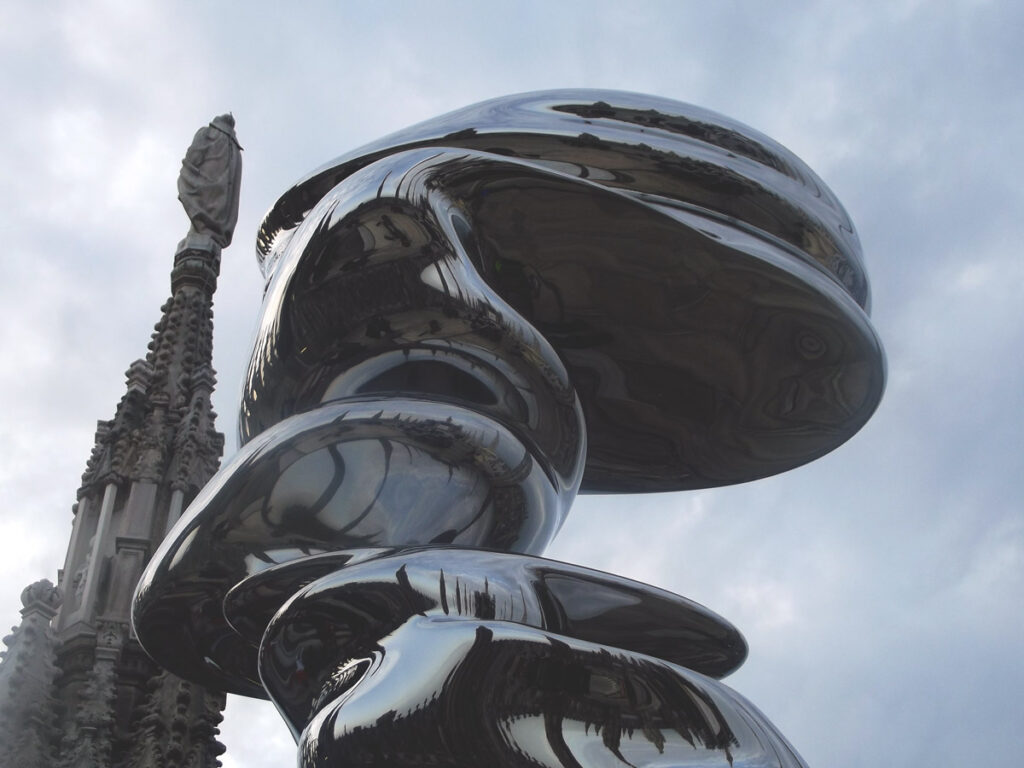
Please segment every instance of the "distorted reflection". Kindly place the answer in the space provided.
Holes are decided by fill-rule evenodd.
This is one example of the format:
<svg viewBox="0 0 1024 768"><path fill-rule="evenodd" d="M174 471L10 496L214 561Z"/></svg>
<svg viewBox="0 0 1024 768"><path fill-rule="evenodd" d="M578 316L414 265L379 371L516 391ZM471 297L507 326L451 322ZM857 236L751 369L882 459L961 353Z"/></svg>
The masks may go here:
<svg viewBox="0 0 1024 768"><path fill-rule="evenodd" d="M494 119L486 140L515 136L516 151L488 152L480 133L450 135L433 122L409 131L423 137L343 159L286 193L263 225L274 254L256 352L251 362L241 425L244 440L295 411L315 407L330 391L357 391L350 371L360 369L358 391L429 393L444 397L461 391L470 403L532 439L548 457L575 445L575 421L567 410L563 362L586 415L587 451L583 490L631 492L697 488L750 480L792 468L827 453L859 429L878 404L885 376L879 342L863 311L869 297L858 244L842 208L810 170L789 152L751 133L742 143L736 128L695 132L723 143L706 143L667 128L624 132L611 116L596 124L573 118L602 144L575 144L560 132L530 132L541 101L511 100L500 113L456 114L445 119ZM415 354L425 338L459 343L467 358L495 371L467 377L465 364L443 375L444 358L429 371L410 359L404 374L396 355ZM640 140L657 139L659 160L648 168L635 155L654 151ZM320 200L286 227L283 209L307 203ZM588 160L567 174L563 158L576 155ZM524 411L510 391L541 401ZM524 346L545 363L539 369L522 359ZM736 155L737 144L764 149Z"/></svg>
<svg viewBox="0 0 1024 768"><path fill-rule="evenodd" d="M623 578L537 557L555 535L578 491L625 493L694 489L749 481L797 467L838 447L864 425L881 399L885 375L883 349L868 319L869 293L857 236L843 207L823 182L791 152L746 126L693 105L613 91L553 91L495 99L430 120L342 156L301 180L271 207L256 243L267 285L238 418L242 449L196 498L154 556L135 595L134 620L139 639L155 660L184 678L226 691L272 698L298 742L301 766L596 768L694 766L799 767L804 763L760 711L720 682L746 658L746 642L729 622L685 598Z"/></svg>
<svg viewBox="0 0 1024 768"><path fill-rule="evenodd" d="M318 701L319 710L300 737L300 765L439 765L468 768L486 765L574 768L597 766L803 766L802 762L764 716L728 687L686 669L626 651L609 649L539 632L527 632L503 622L442 621L418 617L385 638L377 654L345 667L331 699Z"/></svg>
<svg viewBox="0 0 1024 768"><path fill-rule="evenodd" d="M384 637L415 617L494 620L541 629L564 637L641 653L718 678L735 670L746 656L746 645L738 631L724 619L692 601L641 583L585 568L534 557L451 547L430 547L360 555L358 551L301 560L265 571L234 587L228 602L229 618L241 615L244 606L254 607L266 620L259 676L297 733L311 716L311 705L334 673L330 663L312 669L307 659L348 659L366 657L381 651Z"/></svg>
<svg viewBox="0 0 1024 768"><path fill-rule="evenodd" d="M236 583L271 566L300 557L339 550L434 544L455 544L516 552L541 552L560 527L574 493L556 487L522 442L497 422L468 409L441 402L389 398L385 404L377 400L338 400L281 422L244 447L203 490L159 548L138 589L134 609L138 635L150 654L169 657L163 663L178 674L241 694L265 696L256 671L257 637L244 638L230 626L221 609L225 596Z"/></svg>

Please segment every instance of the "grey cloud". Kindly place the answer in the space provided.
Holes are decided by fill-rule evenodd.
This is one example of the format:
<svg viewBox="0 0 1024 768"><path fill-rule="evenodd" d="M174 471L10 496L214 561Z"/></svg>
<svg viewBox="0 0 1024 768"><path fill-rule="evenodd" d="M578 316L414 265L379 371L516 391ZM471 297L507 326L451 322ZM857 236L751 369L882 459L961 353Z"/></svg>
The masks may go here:
<svg viewBox="0 0 1024 768"><path fill-rule="evenodd" d="M242 208L234 245L225 254L215 309L216 408L231 452L237 396L261 289L250 240L263 213L294 180L342 151L434 114L501 93L575 85L639 90L707 105L757 127L804 156L844 201L861 234L872 280L876 323L889 355L891 385L875 419L850 443L810 466L757 483L695 494L580 498L550 555L639 578L695 598L739 624L750 640L751 658L730 682L774 719L812 766L1013 764L1024 749L1015 694L1024 682L1019 656L1020 608L1024 601L1022 362L1020 175L1024 109L1019 93L1021 9L1006 3L739 4L731 3L391 4L387 18L375 8L311 4L303 15L256 3L240 14L213 6L159 4L120 13L105 2L38 6L16 2L0 54L0 89L12 110L0 128L5 279L0 284L4 312L0 469L0 619L16 620L20 587L61 567L70 526L69 510L97 419L109 418L123 390L122 373L142 353L165 296L173 247L188 226L173 191L178 161L196 127L227 108L235 112L244 153ZM224 727L231 765L267 766L293 762L288 735L267 703L232 704Z"/></svg>

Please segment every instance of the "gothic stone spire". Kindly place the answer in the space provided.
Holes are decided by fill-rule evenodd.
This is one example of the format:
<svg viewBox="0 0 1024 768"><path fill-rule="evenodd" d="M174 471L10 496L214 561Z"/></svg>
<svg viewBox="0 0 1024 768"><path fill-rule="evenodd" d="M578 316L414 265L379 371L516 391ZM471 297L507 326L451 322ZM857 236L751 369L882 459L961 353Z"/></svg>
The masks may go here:
<svg viewBox="0 0 1024 768"><path fill-rule="evenodd" d="M117 765L214 766L221 748L214 738L224 698L159 672L130 635L130 600L139 577L150 555L190 501L217 470L224 445L223 437L215 428L211 397L216 381L212 363L212 300L219 270L220 248L190 248L177 252L171 278L171 296L163 306L145 357L132 363L126 374L126 391L111 420L98 423L95 445L81 483L71 541L61 583L68 597L57 619L59 675L55 695L69 714L62 721L59 765L104 767ZM187 692L189 719L198 719L187 728L154 728L154 722L179 720L181 691ZM137 737L159 740L151 745L154 762L137 749Z"/></svg>
<svg viewBox="0 0 1024 768"><path fill-rule="evenodd" d="M7 640L9 650L0 667L0 728L17 728L28 717L39 724L33 744L0 734L6 752L0 755L0 765L51 766L213 768L222 749L215 739L225 698L161 672L142 650L130 631L130 603L138 578L153 551L193 497L218 469L225 439L215 428L211 397L216 381L212 363L212 302L220 266L221 247L228 245L237 211L241 151L236 141L218 156L227 164L223 169L198 168L206 184L221 177L226 185L216 224L203 206L198 207L187 237L179 244L171 274L171 291L144 358L133 362L126 373L127 387L112 419L98 422L95 443L79 488L66 560L52 594L63 595L63 603L34 599L27 603L22 624ZM200 131L195 140L232 140L215 126ZM183 162L183 174L197 173L194 146ZM217 190L209 186L200 190L205 204L217 197ZM144 751L136 743L143 738L151 742ZM38 583L25 592L46 592Z"/></svg>

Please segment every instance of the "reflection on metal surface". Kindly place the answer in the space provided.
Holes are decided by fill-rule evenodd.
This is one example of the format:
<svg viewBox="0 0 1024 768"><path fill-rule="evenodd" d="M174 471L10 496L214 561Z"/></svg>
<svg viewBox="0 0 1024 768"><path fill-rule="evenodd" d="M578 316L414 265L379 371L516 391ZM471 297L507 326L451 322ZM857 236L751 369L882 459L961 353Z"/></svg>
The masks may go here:
<svg viewBox="0 0 1024 768"><path fill-rule="evenodd" d="M800 159L757 132L700 108L636 94L557 91L492 100L424 123L339 158L295 185L270 209L257 244L267 286L240 414L241 451L199 495L155 556L135 597L138 636L152 656L177 674L220 689L274 699L299 742L301 765L555 766L803 765L792 749L756 709L717 680L741 664L747 647L730 623L684 598L615 576L536 557L554 537L578 491L640 492L708 487L756 479L804 464L843 443L867 421L882 395L885 361L867 316L868 290L856 236L842 205Z"/></svg>
<svg viewBox="0 0 1024 768"><path fill-rule="evenodd" d="M318 712L298 738L302 766L380 765L507 766L547 766L573 768L584 766L802 766L802 761L764 716L731 689L698 673L639 654L607 648L498 621L446 621L416 616L383 639L373 654L340 667L315 702Z"/></svg>
<svg viewBox="0 0 1024 768"><path fill-rule="evenodd" d="M329 393L335 377L349 368L391 370L396 354L415 354L426 337L431 351L452 344L505 358L498 374L482 369L470 400L527 431L537 428L508 392L564 397L560 386L538 387L513 375L522 369L518 356L501 352L542 335L562 360L551 364L547 343L537 349L554 371L565 365L586 415L588 447L583 491L679 490L746 481L794 468L838 446L868 420L882 394L883 374L879 342L865 316L869 292L856 235L843 208L820 179L793 154L757 132L697 107L616 92L552 92L499 99L434 119L341 157L297 184L270 210L259 235L269 285L241 416L243 441L294 411L315 407ZM424 373L394 371L385 382L362 374L352 391L447 391L463 397L465 378L453 370L440 388ZM556 432L535 436L545 451L560 446Z"/></svg>
<svg viewBox="0 0 1024 768"><path fill-rule="evenodd" d="M178 675L239 694L263 695L256 668L257 643L243 638L225 620L222 604L227 591L238 582L277 563L334 550L429 544L487 547L514 552L539 552L554 538L576 489L558 489L522 442L500 424L476 412L444 402L391 398L384 400L339 400L283 421L246 445L201 492L177 527L166 538L136 595L137 632L147 650Z"/></svg>
<svg viewBox="0 0 1024 768"><path fill-rule="evenodd" d="M691 601L637 582L587 569L537 558L478 550L435 548L424 550L409 549L347 565L303 588L300 593L281 594L276 617L268 625L261 654L261 677L297 734L302 729L334 671L333 667L311 669L308 658L368 659L395 630L415 618L484 620L512 623L595 644L601 644L654 657L719 678L742 664L747 648L738 631L721 618ZM287 580L288 569L302 566L301 560L255 575L250 581L263 581L264 592L277 570ZM295 594L286 611L279 608ZM404 651L417 656L415 644ZM235 591L248 590L245 581ZM392 652L402 655L399 645Z"/></svg>

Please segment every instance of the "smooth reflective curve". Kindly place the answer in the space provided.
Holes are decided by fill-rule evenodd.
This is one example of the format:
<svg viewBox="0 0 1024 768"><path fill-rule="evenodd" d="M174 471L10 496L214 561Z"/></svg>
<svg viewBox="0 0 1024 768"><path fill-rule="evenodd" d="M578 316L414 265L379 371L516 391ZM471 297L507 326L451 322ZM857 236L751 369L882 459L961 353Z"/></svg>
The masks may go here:
<svg viewBox="0 0 1024 768"><path fill-rule="evenodd" d="M505 97L431 120L343 156L298 183L273 206L259 234L268 288L240 420L243 441L284 417L330 397L336 374L351 367L369 371L351 391L455 392L529 432L534 425L511 392L547 394L514 374L517 357L505 355L504 374L479 371L470 383L465 366L439 358L431 371L417 371L422 337L492 349L509 337L502 325L520 317L532 327L513 344L539 333L565 365L585 413L588 445L583 491L628 492L679 490L747 481L796 467L837 447L863 425L881 398L884 373L880 344L867 319L868 289L858 241L846 212L820 179L789 151L748 127L696 107L634 94L575 90ZM563 446L562 418L534 436L546 452ZM487 284L474 298L448 286L464 282L472 264L472 281ZM452 279L442 262L456 253L460 266ZM418 355L400 372L394 358L398 353Z"/></svg>
<svg viewBox="0 0 1024 768"><path fill-rule="evenodd" d="M298 735L336 671L331 665L311 664L310 659L366 659L387 645L390 634L416 617L507 622L548 631L561 636L645 654L718 678L735 670L746 656L746 645L739 632L725 620L692 601L631 580L559 562L488 551L447 548L410 549L347 563L291 595L286 609L282 598L264 637L260 665L262 680ZM231 613L248 614L240 594L258 588L266 596L272 579L292 586L288 570L303 570L302 560L267 570L235 588ZM415 655L415 644L401 652Z"/></svg>
<svg viewBox="0 0 1024 768"><path fill-rule="evenodd" d="M742 697L718 681L654 658L498 622L455 621L415 617L385 638L377 652L339 668L317 703L319 711L299 737L301 766L420 765L475 768L479 766L661 768L672 766L775 766L793 768L805 765L769 721Z"/></svg>
<svg viewBox="0 0 1024 768"><path fill-rule="evenodd" d="M554 91L496 99L420 124L337 159L299 182L274 205L259 231L258 250L267 285L240 412L242 448L193 502L151 561L136 594L133 622L146 651L172 672L214 688L273 699L297 739L301 766L521 766L557 768L804 765L762 713L717 680L742 664L747 645L732 624L685 598L616 576L538 557L557 532L577 493L682 490L749 481L801 465L841 445L867 421L882 397L885 369L881 346L866 314L869 292L856 235L843 208L819 178L790 152L746 126L690 105L611 91Z"/></svg>
<svg viewBox="0 0 1024 768"><path fill-rule="evenodd" d="M234 584L275 564L329 551L425 544L480 546L513 552L540 552L558 531L573 494L558 490L521 442L499 424L475 412L446 403L392 398L385 400L341 400L285 420L249 443L210 481L159 548L136 594L134 612L138 636L148 652L177 674L234 693L265 696L256 671L257 641L247 640L229 625L223 613L223 599Z"/></svg>

